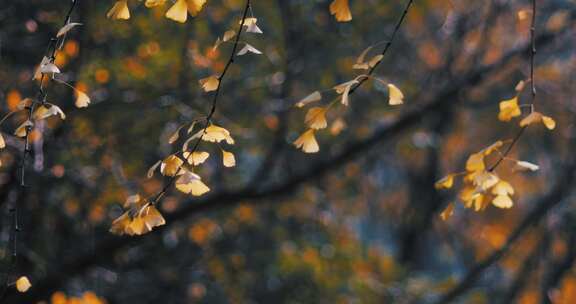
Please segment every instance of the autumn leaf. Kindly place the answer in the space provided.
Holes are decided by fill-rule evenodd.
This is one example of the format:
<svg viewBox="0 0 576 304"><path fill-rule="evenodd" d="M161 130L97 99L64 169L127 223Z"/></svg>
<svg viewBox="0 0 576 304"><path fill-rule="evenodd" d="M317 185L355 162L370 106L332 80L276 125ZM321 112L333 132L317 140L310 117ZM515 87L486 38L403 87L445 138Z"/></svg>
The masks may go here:
<svg viewBox="0 0 576 304"><path fill-rule="evenodd" d="M200 176L191 172L187 171L177 179L175 183L175 187L180 191L184 193L193 195L194 196L200 196L210 191L210 190L201 180Z"/></svg>
<svg viewBox="0 0 576 304"><path fill-rule="evenodd" d="M212 76L207 77L199 80L199 82L205 92L209 92L214 91L218 88L219 84L219 80L217 76L212 75Z"/></svg>
<svg viewBox="0 0 576 304"><path fill-rule="evenodd" d="M337 92L337 93L342 95L341 102L343 105L348 106L349 104L349 95L351 88L355 85L359 83L359 81L355 79L338 85L332 88Z"/></svg>
<svg viewBox="0 0 576 304"><path fill-rule="evenodd" d="M201 130L196 133L192 138L200 138L205 141L210 142L220 142L225 141L229 144L234 144L234 139L230 136L230 132L224 128L214 125L209 125L205 130Z"/></svg>
<svg viewBox="0 0 576 304"><path fill-rule="evenodd" d="M184 151L183 156L188 162L188 163L194 166L197 166L203 163L208 159L210 155L208 152L200 151L196 151L191 153L193 154L191 155L190 156L190 152L185 152Z"/></svg>
<svg viewBox="0 0 576 304"><path fill-rule="evenodd" d="M19 292L23 293L29 290L30 287L32 286L29 280L26 276L22 276L18 278L16 282L16 287Z"/></svg>
<svg viewBox="0 0 576 304"><path fill-rule="evenodd" d="M234 167L236 164L236 162L234 154L230 152L223 150L222 149L223 159L223 165L226 167Z"/></svg>
<svg viewBox="0 0 576 304"><path fill-rule="evenodd" d="M202 9L207 0L177 0L173 6L166 12L165 16L169 19L182 23L186 22L188 13L192 16L196 16Z"/></svg>
<svg viewBox="0 0 576 304"><path fill-rule="evenodd" d="M330 5L329 10L330 8L330 13L335 16L336 20L340 22L347 22L352 20L352 16L350 11L349 6L348 0L334 0Z"/></svg>
<svg viewBox="0 0 576 304"><path fill-rule="evenodd" d="M118 0L114 5L108 12L106 16L111 19L118 20L126 20L130 18L130 14L127 2L127 0Z"/></svg>
<svg viewBox="0 0 576 304"><path fill-rule="evenodd" d="M537 171L539 170L539 166L535 164L525 161L516 161L516 163L515 170L520 171Z"/></svg>
<svg viewBox="0 0 576 304"><path fill-rule="evenodd" d="M504 121L506 122L510 121L513 117L516 117L521 115L521 111L519 106L518 105L518 98L517 96L513 98L508 100L501 101L499 104L499 110L498 118L500 121Z"/></svg>
<svg viewBox="0 0 576 304"><path fill-rule="evenodd" d="M71 22L69 23L68 23L59 30L56 36L58 38L65 35L72 29L77 26L83 25L81 23L77 23Z"/></svg>
<svg viewBox="0 0 576 304"><path fill-rule="evenodd" d="M183 164L183 162L180 158L175 155L171 155L162 161L162 162L160 166L160 171L163 175L168 176L175 176Z"/></svg>
<svg viewBox="0 0 576 304"><path fill-rule="evenodd" d="M399 105L404 103L403 98L405 97L404 96L400 89L393 84L388 84L389 92L389 105Z"/></svg>
<svg viewBox="0 0 576 304"><path fill-rule="evenodd" d="M88 106L91 102L91 100L87 94L77 89L75 90L76 96L75 106L78 108L81 108L88 107Z"/></svg>
<svg viewBox="0 0 576 304"><path fill-rule="evenodd" d="M435 184L435 188L439 190L442 189L451 189L454 183L454 179L455 175L453 174L449 174L436 182Z"/></svg>
<svg viewBox="0 0 576 304"><path fill-rule="evenodd" d="M327 109L322 107L314 107L309 109L306 115L305 119L305 123L312 129L318 130L319 129L323 129L327 127L327 122L325 117Z"/></svg>
<svg viewBox="0 0 576 304"><path fill-rule="evenodd" d="M556 127L556 123L555 120L548 116L546 116L538 112L533 112L527 116L520 121L520 127L525 127L532 124L542 122L548 130L552 130Z"/></svg>
<svg viewBox="0 0 576 304"><path fill-rule="evenodd" d="M296 103L296 107L300 107L299 108L306 106L308 104L316 102L321 100L322 98L322 96L320 92L318 91L316 91L314 92L302 99Z"/></svg>
<svg viewBox="0 0 576 304"><path fill-rule="evenodd" d="M300 137L295 140L293 144L298 148L302 148L302 150L306 153L315 153L319 151L319 146L315 138L314 131L313 129L308 129L310 130L305 131Z"/></svg>

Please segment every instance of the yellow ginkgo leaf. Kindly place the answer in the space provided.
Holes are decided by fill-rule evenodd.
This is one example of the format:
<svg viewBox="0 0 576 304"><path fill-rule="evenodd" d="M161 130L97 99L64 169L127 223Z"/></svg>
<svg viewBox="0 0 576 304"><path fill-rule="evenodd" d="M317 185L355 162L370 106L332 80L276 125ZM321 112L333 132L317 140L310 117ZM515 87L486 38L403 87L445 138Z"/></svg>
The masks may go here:
<svg viewBox="0 0 576 304"><path fill-rule="evenodd" d="M532 124L542 122L548 130L553 130L556 126L556 122L551 117L547 116L544 115L538 112L533 112L527 116L520 121L520 127L525 127Z"/></svg>
<svg viewBox="0 0 576 304"><path fill-rule="evenodd" d="M493 205L499 208L508 209L512 207L513 206L513 202L511 198L507 195L499 195L495 197L492 202Z"/></svg>
<svg viewBox="0 0 576 304"><path fill-rule="evenodd" d="M217 76L216 76L213 75L206 78L200 79L199 82L205 92L209 92L214 91L218 88L219 84L219 80Z"/></svg>
<svg viewBox="0 0 576 304"><path fill-rule="evenodd" d="M499 181L499 177L494 174L487 171L482 171L475 175L473 182L473 183L477 188L478 189L482 191L486 191L491 188L495 186Z"/></svg>
<svg viewBox="0 0 576 304"><path fill-rule="evenodd" d="M202 140L209 142L219 142L224 141L231 145L235 143L233 138L230 136L230 132L224 128L214 125L209 125L205 130L201 130L196 133L192 138L202 138Z"/></svg>
<svg viewBox="0 0 576 304"><path fill-rule="evenodd" d="M222 149L223 159L223 165L226 167L234 167L236 164L236 162L234 154L230 152L223 150Z"/></svg>
<svg viewBox="0 0 576 304"><path fill-rule="evenodd" d="M118 0L114 5L108 12L106 16L109 18L117 20L126 20L130 18L130 14L127 2L127 0Z"/></svg>
<svg viewBox="0 0 576 304"><path fill-rule="evenodd" d="M165 16L169 19L182 23L186 22L188 14L187 9L187 5L186 0L176 0L175 4L166 12Z"/></svg>
<svg viewBox="0 0 576 304"><path fill-rule="evenodd" d="M449 203L446 207L440 214L440 218L444 221L445 221L453 215L454 211L454 207L453 203Z"/></svg>
<svg viewBox="0 0 576 304"><path fill-rule="evenodd" d="M88 106L91 102L91 101L88 95L85 93L79 90L75 90L76 96L75 105L77 108L81 108L88 107Z"/></svg>
<svg viewBox="0 0 576 304"><path fill-rule="evenodd" d="M403 100L404 96L400 89L393 84L388 84L389 92L389 105L398 105L403 104Z"/></svg>
<svg viewBox="0 0 576 304"><path fill-rule="evenodd" d="M187 2L188 12L189 12L191 16L197 16L198 14L202 9L206 2L206 0L187 0Z"/></svg>
<svg viewBox="0 0 576 304"><path fill-rule="evenodd" d="M484 158L484 154L480 153L473 153L475 154L471 154L467 160L466 165L466 170L470 172L479 171L483 171L485 168Z"/></svg>
<svg viewBox="0 0 576 304"><path fill-rule="evenodd" d="M5 139L4 138L2 134L0 132L0 149L2 149L6 147Z"/></svg>
<svg viewBox="0 0 576 304"><path fill-rule="evenodd" d="M23 293L25 292L32 286L29 280L26 276L22 276L16 280L16 287L19 292Z"/></svg>
<svg viewBox="0 0 576 304"><path fill-rule="evenodd" d="M139 216L142 218L148 230L151 230L156 227L164 225L166 223L165 220L162 215L155 206L151 205L147 205L149 206L145 207Z"/></svg>
<svg viewBox="0 0 576 304"><path fill-rule="evenodd" d="M511 184L503 180L501 180L496 183L492 189L492 194L497 195L513 195L514 193L514 189L511 185Z"/></svg>
<svg viewBox="0 0 576 304"><path fill-rule="evenodd" d="M200 151L196 151L191 153L193 154L191 155L190 156L190 152L185 152L184 151L183 156L188 162L188 163L194 166L197 166L205 162L209 157L210 156L208 152Z"/></svg>
<svg viewBox="0 0 576 304"><path fill-rule="evenodd" d="M306 115L305 119L305 123L311 128L317 130L326 128L327 126L326 116L325 116L327 109L322 107L314 107L309 109Z"/></svg>
<svg viewBox="0 0 576 304"><path fill-rule="evenodd" d="M300 108L305 106L308 104L319 101L322 99L322 96L320 92L318 91L316 91L312 93L299 101L295 106Z"/></svg>
<svg viewBox="0 0 576 304"><path fill-rule="evenodd" d="M148 169L147 174L147 178L151 178L154 174L154 172L158 166L161 166L159 165L163 162L160 160L158 161Z"/></svg>
<svg viewBox="0 0 576 304"><path fill-rule="evenodd" d="M500 140L498 141L497 141L491 145L481 150L480 153L484 155L485 156L487 156L491 154L496 151L504 145L504 142Z"/></svg>
<svg viewBox="0 0 576 304"><path fill-rule="evenodd" d="M329 10L330 8L330 13L335 16L336 20L340 22L345 22L350 21L352 20L352 16L350 10L348 0L334 0L330 5Z"/></svg>
<svg viewBox="0 0 576 304"><path fill-rule="evenodd" d="M51 105L49 104L47 105L41 105L37 108L33 114L33 118L36 120L41 120L47 118L51 116L59 116L63 121L66 117L64 113L61 109L61 108L55 105Z"/></svg>
<svg viewBox="0 0 576 304"><path fill-rule="evenodd" d="M131 219L128 212L125 212L119 217L113 221L111 227L109 231L110 232L117 235L122 235L126 233L126 230L131 221Z"/></svg>
<svg viewBox="0 0 576 304"><path fill-rule="evenodd" d="M177 174L183 164L183 162L180 158L175 155L171 155L162 161L160 168L160 171L163 175L168 176L173 176Z"/></svg>
<svg viewBox="0 0 576 304"><path fill-rule="evenodd" d="M187 171L177 179L175 183L175 187L180 191L184 193L193 195L194 196L200 196L210 191L210 190L201 180L200 176L191 172Z"/></svg>
<svg viewBox="0 0 576 304"><path fill-rule="evenodd" d="M451 189L454 183L454 179L455 175L454 174L450 174L442 178L435 183L435 188L440 190L441 189Z"/></svg>
<svg viewBox="0 0 576 304"><path fill-rule="evenodd" d="M514 98L507 100L501 101L499 104L499 111L498 118L500 121L504 121L506 122L510 121L513 117L516 117L521 115L521 110L518 104L518 98L516 95Z"/></svg>
<svg viewBox="0 0 576 304"><path fill-rule="evenodd" d="M302 148L302 150L306 153L315 153L319 151L319 146L315 138L314 131L313 129L308 129L310 130L305 131L300 137L295 140L293 144L298 148Z"/></svg>
<svg viewBox="0 0 576 304"><path fill-rule="evenodd" d="M139 216L136 216L129 222L125 229L125 233L129 235L142 235L150 231L143 218Z"/></svg>

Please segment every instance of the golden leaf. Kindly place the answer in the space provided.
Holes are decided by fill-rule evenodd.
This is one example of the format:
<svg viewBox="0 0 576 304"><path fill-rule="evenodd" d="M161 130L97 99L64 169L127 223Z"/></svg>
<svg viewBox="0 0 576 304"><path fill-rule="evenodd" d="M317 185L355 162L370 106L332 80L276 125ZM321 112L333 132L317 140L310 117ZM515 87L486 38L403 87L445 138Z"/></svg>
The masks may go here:
<svg viewBox="0 0 576 304"><path fill-rule="evenodd" d="M534 123L537 123L542 122L548 130L553 130L556 126L556 122L550 117L544 115L538 112L533 112L527 116L520 121L520 127L525 127Z"/></svg>
<svg viewBox="0 0 576 304"><path fill-rule="evenodd" d="M327 123L325 115L327 110L326 108L320 107L314 107L309 109L306 115L305 119L305 123L311 128L316 130L323 129L327 127Z"/></svg>
<svg viewBox="0 0 576 304"><path fill-rule="evenodd" d="M336 20L340 22L345 22L350 21L352 20L352 16L350 11L349 6L348 0L334 0L330 5L329 10L330 8L330 13L335 16Z"/></svg>
<svg viewBox="0 0 576 304"><path fill-rule="evenodd" d="M494 186L499 182L499 177L494 174L487 171L482 171L477 174L474 178L473 183L476 187L482 191L486 191Z"/></svg>
<svg viewBox="0 0 576 304"><path fill-rule="evenodd" d="M156 169L162 162L161 160L160 160L155 163L155 164L151 166L147 172L147 178L151 178L153 176L154 172Z"/></svg>
<svg viewBox="0 0 576 304"><path fill-rule="evenodd" d="M454 209L454 205L451 203L449 203L446 207L440 214L440 218L444 221L445 221L453 215Z"/></svg>
<svg viewBox="0 0 576 304"><path fill-rule="evenodd" d="M466 170L470 172L478 171L482 171L485 170L484 155L481 153L475 153L471 155L470 156L466 163Z"/></svg>
<svg viewBox="0 0 576 304"><path fill-rule="evenodd" d="M28 128L33 126L34 125L31 120L27 120L19 126L15 131L14 134L19 137L26 137L28 130Z"/></svg>
<svg viewBox="0 0 576 304"><path fill-rule="evenodd" d="M200 165L201 164L205 162L209 157L210 156L208 152L200 151L196 151L191 153L193 154L190 156L190 152L184 152L183 154L184 158L188 160L188 163L194 166Z"/></svg>
<svg viewBox="0 0 576 304"><path fill-rule="evenodd" d="M180 158L175 155L171 155L162 161L160 168L160 171L163 175L168 176L173 176L177 174L180 168L183 164L183 162Z"/></svg>
<svg viewBox="0 0 576 304"><path fill-rule="evenodd" d="M209 92L214 91L218 88L219 84L219 80L217 76L216 76L213 75L206 78L200 79L199 82L205 92Z"/></svg>
<svg viewBox="0 0 576 304"><path fill-rule="evenodd" d="M108 12L106 16L109 18L116 20L126 20L130 18L130 14L127 2L127 0L118 0L114 5Z"/></svg>
<svg viewBox="0 0 576 304"><path fill-rule="evenodd" d="M300 137L295 140L293 144L298 148L302 148L302 150L306 153L315 153L319 151L319 146L315 138L313 129L308 129L310 130L305 131Z"/></svg>
<svg viewBox="0 0 576 304"><path fill-rule="evenodd" d="M355 85L359 83L359 81L355 79L338 85L334 87L337 93L342 95L341 103L346 106L348 106L349 102L349 95L351 88Z"/></svg>
<svg viewBox="0 0 576 304"><path fill-rule="evenodd" d="M230 135L229 131L221 127L214 125L209 125L205 130L201 130L196 133L192 138L200 138L205 141L210 142L218 142L225 141L229 144L234 144L234 139Z"/></svg>
<svg viewBox="0 0 576 304"><path fill-rule="evenodd" d="M389 92L389 105L398 105L403 104L403 100L404 96L400 89L393 84L388 84Z"/></svg>
<svg viewBox="0 0 576 304"><path fill-rule="evenodd" d="M230 152L223 150L222 149L223 159L223 165L226 167L234 167L236 164L236 162L234 154Z"/></svg>
<svg viewBox="0 0 576 304"><path fill-rule="evenodd" d="M194 196L200 196L210 191L210 190L201 180L200 176L191 172L187 171L177 179L175 183L175 187L180 191L187 194L191 194Z"/></svg>
<svg viewBox="0 0 576 304"><path fill-rule="evenodd" d="M165 220L162 215L155 206L151 205L147 205L149 206L145 207L139 216L142 218L148 230L151 230L156 227L164 225L166 223Z"/></svg>
<svg viewBox="0 0 576 304"><path fill-rule="evenodd" d="M182 23L186 22L188 14L186 0L176 0L175 4L166 12L165 16L169 19Z"/></svg>
<svg viewBox="0 0 576 304"><path fill-rule="evenodd" d="M513 202L511 198L507 195L499 195L495 197L492 202L493 205L499 208L507 209L512 207L513 206Z"/></svg>
<svg viewBox="0 0 576 304"><path fill-rule="evenodd" d="M322 99L322 96L320 92L318 91L316 91L312 93L299 101L295 106L300 108L303 107L308 104L311 103L319 101Z"/></svg>
<svg viewBox="0 0 576 304"><path fill-rule="evenodd" d="M514 98L507 100L501 101L499 104L499 111L498 118L500 121L504 121L506 122L510 121L513 117L516 117L521 115L521 110L519 106L518 105L518 98L516 95Z"/></svg>
<svg viewBox="0 0 576 304"><path fill-rule="evenodd" d="M3 136L0 132L0 149L2 149L6 147L6 144Z"/></svg>
<svg viewBox="0 0 576 304"><path fill-rule="evenodd" d="M454 179L455 175L454 174L450 174L442 178L435 183L435 188L439 190L442 189L451 189L454 183Z"/></svg>
<svg viewBox="0 0 576 304"><path fill-rule="evenodd" d="M76 89L75 91L76 93L76 98L75 105L77 108L81 108L88 107L88 106L91 102L91 100L87 94L81 91Z"/></svg>
<svg viewBox="0 0 576 304"><path fill-rule="evenodd" d="M510 183L507 182L503 180L501 180L497 183L496 183L492 189L492 194L497 195L512 195L514 194L514 190Z"/></svg>

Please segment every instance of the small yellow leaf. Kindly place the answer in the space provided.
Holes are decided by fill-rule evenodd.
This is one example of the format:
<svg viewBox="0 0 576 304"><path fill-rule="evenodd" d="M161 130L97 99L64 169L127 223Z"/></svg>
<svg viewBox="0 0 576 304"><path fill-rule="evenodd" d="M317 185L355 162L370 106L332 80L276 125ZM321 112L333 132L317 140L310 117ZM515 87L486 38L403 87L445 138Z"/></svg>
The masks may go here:
<svg viewBox="0 0 576 304"><path fill-rule="evenodd" d="M177 179L175 183L175 187L180 191L184 193L193 195L194 196L200 196L210 191L210 189L201 181L201 177L191 172L187 171Z"/></svg>
<svg viewBox="0 0 576 304"><path fill-rule="evenodd" d="M206 0L187 0L187 2L188 12L189 12L191 16L197 16L198 14L203 8L206 2Z"/></svg>
<svg viewBox="0 0 576 304"><path fill-rule="evenodd" d="M155 169L163 162L160 160L155 163L155 164L151 166L147 172L147 178L151 178L154 174Z"/></svg>
<svg viewBox="0 0 576 304"><path fill-rule="evenodd" d="M533 171L537 171L539 170L539 166L535 164L525 161L516 161L516 163L515 170L520 171L527 171L525 170Z"/></svg>
<svg viewBox="0 0 576 304"><path fill-rule="evenodd" d="M200 130L190 138L202 138L202 140L209 142L217 142L226 141L226 143L231 145L235 143L233 138L230 136L230 132L224 128L214 125L210 125L204 130Z"/></svg>
<svg viewBox="0 0 576 304"><path fill-rule="evenodd" d="M305 132L298 138L295 140L293 144L298 148L302 148L302 150L306 153L315 153L319 151L319 146L315 138L314 131L313 129L310 129Z"/></svg>
<svg viewBox="0 0 576 304"><path fill-rule="evenodd" d="M226 167L234 167L236 164L236 162L234 154L230 152L223 150L222 149L223 159L223 165Z"/></svg>
<svg viewBox="0 0 576 304"><path fill-rule="evenodd" d="M300 108L303 107L308 104L319 101L322 99L322 96L320 92L318 91L316 91L312 93L299 101L295 106Z"/></svg>
<svg viewBox="0 0 576 304"><path fill-rule="evenodd" d="M497 195L512 195L514 194L514 190L510 183L507 182L503 180L500 180L492 189L492 194Z"/></svg>
<svg viewBox="0 0 576 304"><path fill-rule="evenodd" d="M352 20L352 16L350 11L349 6L348 0L334 0L330 5L329 10L330 8L330 13L335 16L336 20L340 22L345 22L350 21Z"/></svg>
<svg viewBox="0 0 576 304"><path fill-rule="evenodd" d="M91 102L91 100L87 94L79 90L75 90L76 94L76 98L75 105L77 108L81 108L88 107L88 106Z"/></svg>
<svg viewBox="0 0 576 304"><path fill-rule="evenodd" d="M160 171L163 175L168 176L173 176L177 174L183 164L183 162L180 158L175 155L171 155L162 161L160 168Z"/></svg>
<svg viewBox="0 0 576 304"><path fill-rule="evenodd" d="M51 116L59 116L63 121L66 117L63 111L59 107L55 105L48 104L46 105L41 105L37 108L33 114L33 118L36 120L41 120L47 118Z"/></svg>
<svg viewBox="0 0 576 304"><path fill-rule="evenodd" d="M507 209L512 207L513 206L513 202L511 198L507 195L497 195L492 202L493 205L499 208Z"/></svg>
<svg viewBox="0 0 576 304"><path fill-rule="evenodd" d="M218 88L219 84L219 80L217 76L216 76L213 75L206 78L199 80L200 85L201 85L205 92L209 92L214 91Z"/></svg>
<svg viewBox="0 0 576 304"><path fill-rule="evenodd" d="M14 134L19 137L26 137L28 130L28 128L30 128L34 125L31 120L27 120L23 123L15 130Z"/></svg>
<svg viewBox="0 0 576 304"><path fill-rule="evenodd" d="M538 112L533 112L527 116L520 121L520 127L525 127L534 123L537 123L542 122L548 130L553 130L556 126L556 122L551 117L545 116L542 114Z"/></svg>
<svg viewBox="0 0 576 304"><path fill-rule="evenodd" d="M504 145L504 142L500 140L498 141L496 141L496 142L480 151L480 153L484 155L485 156L487 156L491 154L496 151Z"/></svg>
<svg viewBox="0 0 576 304"><path fill-rule="evenodd" d="M188 14L186 0L176 0L175 4L166 12L165 16L169 19L182 23L186 22Z"/></svg>
<svg viewBox="0 0 576 304"><path fill-rule="evenodd" d="M236 32L233 30L229 30L225 32L223 36L222 41L225 42L231 40L234 36L235 38Z"/></svg>
<svg viewBox="0 0 576 304"><path fill-rule="evenodd" d="M151 230L156 227L164 225L166 223L165 220L162 215L155 206L151 205L145 207L141 213L140 216L143 220L148 230Z"/></svg>
<svg viewBox="0 0 576 304"><path fill-rule="evenodd" d="M311 128L316 130L323 129L327 127L327 123L325 115L327 110L326 108L320 107L314 107L309 109L306 115L305 119L305 123Z"/></svg>
<svg viewBox="0 0 576 304"><path fill-rule="evenodd" d="M0 149L2 149L6 147L6 144L3 136L0 132Z"/></svg>
<svg viewBox="0 0 576 304"><path fill-rule="evenodd" d="M449 174L436 182L435 184L435 188L439 190L442 189L451 189L454 183L454 179L455 175L453 174Z"/></svg>
<svg viewBox="0 0 576 304"><path fill-rule="evenodd" d="M16 287L19 292L23 293L25 292L32 286L29 280L26 276L21 276L16 282Z"/></svg>
<svg viewBox="0 0 576 304"><path fill-rule="evenodd" d="M486 191L494 186L499 182L499 177L494 174L487 171L482 171L475 175L473 182L473 183L476 187L482 191Z"/></svg>
<svg viewBox="0 0 576 304"><path fill-rule="evenodd" d="M337 93L342 95L341 103L346 106L350 105L349 104L349 95L351 88L355 85L359 83L359 81L355 79L338 85L334 87Z"/></svg>
<svg viewBox="0 0 576 304"><path fill-rule="evenodd" d="M485 169L484 156L482 153L475 153L471 155L470 156L466 163L466 170L470 172L478 171L482 171Z"/></svg>
<svg viewBox="0 0 576 304"><path fill-rule="evenodd" d="M130 18L130 14L127 2L127 0L118 0L114 5L108 12L106 16L109 18L116 20L126 20Z"/></svg>
<svg viewBox="0 0 576 304"><path fill-rule="evenodd" d="M398 105L403 104L403 100L404 96L400 89L393 84L388 84L389 92L389 105Z"/></svg>
<svg viewBox="0 0 576 304"><path fill-rule="evenodd" d="M500 121L504 121L506 122L510 121L513 117L516 117L521 115L521 110L518 104L518 98L516 95L514 98L507 100L501 101L499 104L499 110L498 118Z"/></svg>
<svg viewBox="0 0 576 304"><path fill-rule="evenodd" d="M183 155L186 160L187 158L188 163L194 166L197 166L205 162L209 157L210 156L208 152L200 151L196 151L191 153L193 154L191 155L190 156L190 152L184 152Z"/></svg>

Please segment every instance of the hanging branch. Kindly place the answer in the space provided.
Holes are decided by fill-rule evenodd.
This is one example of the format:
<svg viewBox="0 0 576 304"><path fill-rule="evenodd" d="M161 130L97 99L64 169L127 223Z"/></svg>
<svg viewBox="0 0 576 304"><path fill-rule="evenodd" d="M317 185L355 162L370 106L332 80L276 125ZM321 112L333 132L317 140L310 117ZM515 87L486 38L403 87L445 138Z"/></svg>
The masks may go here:
<svg viewBox="0 0 576 304"><path fill-rule="evenodd" d="M0 298L2 299L8 287L12 285L11 281L11 276L15 274L18 260L18 235L21 231L19 220L19 205L16 200L9 210L12 220L12 227L9 239L9 244L11 255L10 265L6 277L6 281L4 284L4 289ZM33 129L34 125L31 123L24 125L25 134L23 139L24 145L21 156L21 160L19 165L20 179L20 189L22 198L26 197L27 192L26 177L27 160L32 151L30 145L30 134ZM27 122L31 122L37 106L46 104L47 92L49 86L54 78L54 74L47 78L47 73L42 73L39 82L37 95L35 99L24 105L27 112ZM61 35L60 30L55 36L51 38L44 54L42 64L54 64L56 56L56 52L61 49L67 36ZM70 19L78 0L73 0L64 20L63 27L69 24ZM47 63L43 60L47 58Z"/></svg>
<svg viewBox="0 0 576 304"><path fill-rule="evenodd" d="M154 205L158 204L166 193L175 182L184 167L184 164L188 162L193 156L194 152L198 150L201 142L206 134L207 129L210 125L217 106L218 98L219 98L223 80L235 59L236 53L248 14L251 5L251 1L247 0L245 6L237 35L234 41L233 47L227 62L223 70L218 78L218 84L213 96L210 110L205 119L205 123L202 129L202 135L198 138L196 140L192 149L189 153L188 157L186 157L184 162L178 167L175 174L171 176L166 185L154 197L149 204Z"/></svg>

